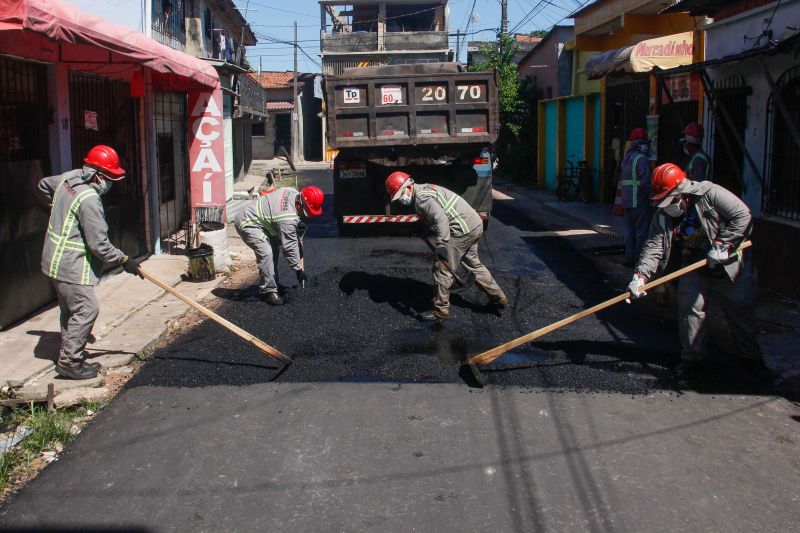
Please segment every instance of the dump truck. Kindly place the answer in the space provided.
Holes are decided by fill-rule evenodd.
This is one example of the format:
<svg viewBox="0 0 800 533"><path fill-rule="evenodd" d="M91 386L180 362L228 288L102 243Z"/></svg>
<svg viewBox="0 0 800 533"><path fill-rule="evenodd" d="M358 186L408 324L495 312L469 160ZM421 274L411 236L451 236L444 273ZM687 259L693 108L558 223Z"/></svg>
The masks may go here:
<svg viewBox="0 0 800 533"><path fill-rule="evenodd" d="M341 233L361 225L409 225L420 221L413 208L390 203L384 182L390 173L399 170L409 173L417 182L441 184L459 194L487 221L492 201L492 149L499 132L497 73L493 71L468 72L455 62L425 64L380 66L345 69L341 75L326 75L324 79L325 111L327 118L327 139L330 146L338 151L333 163L334 193L334 213Z"/></svg>

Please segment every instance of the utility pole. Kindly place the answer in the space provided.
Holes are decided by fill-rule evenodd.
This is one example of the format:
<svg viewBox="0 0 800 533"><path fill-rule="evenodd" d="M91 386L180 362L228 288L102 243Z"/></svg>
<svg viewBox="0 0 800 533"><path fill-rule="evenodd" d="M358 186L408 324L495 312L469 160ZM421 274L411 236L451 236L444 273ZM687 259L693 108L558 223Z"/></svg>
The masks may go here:
<svg viewBox="0 0 800 533"><path fill-rule="evenodd" d="M462 35L465 36L468 34L460 32L460 30L457 30L455 34L456 38L456 43L455 62L459 62L460 56L460 42L461 44L460 38Z"/></svg>
<svg viewBox="0 0 800 533"><path fill-rule="evenodd" d="M500 31L502 35L507 34L508 28L508 19L507 6L508 0L501 0L501 26Z"/></svg>
<svg viewBox="0 0 800 533"><path fill-rule="evenodd" d="M293 163L297 161L297 145L298 141L297 137L298 133L298 126L297 122L299 118L298 113L298 95L297 84L298 52L297 22L295 20L294 25L294 60L293 83L293 107L291 117L291 155Z"/></svg>

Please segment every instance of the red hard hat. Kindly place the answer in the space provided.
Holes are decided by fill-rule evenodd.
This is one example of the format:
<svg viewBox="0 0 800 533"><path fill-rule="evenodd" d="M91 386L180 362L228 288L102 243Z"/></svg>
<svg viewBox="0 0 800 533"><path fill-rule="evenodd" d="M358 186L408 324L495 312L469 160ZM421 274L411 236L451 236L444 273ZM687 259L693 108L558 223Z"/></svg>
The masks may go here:
<svg viewBox="0 0 800 533"><path fill-rule="evenodd" d="M683 140L693 144L700 145L704 136L704 129L702 125L695 122L691 122L685 127L683 131Z"/></svg>
<svg viewBox="0 0 800 533"><path fill-rule="evenodd" d="M117 152L111 147L104 145L95 145L88 153L84 160L84 163L101 171L113 181L121 180L126 174L125 170L120 167L120 161Z"/></svg>
<svg viewBox="0 0 800 533"><path fill-rule="evenodd" d="M313 216L319 216L322 212L322 205L324 201L324 193L319 187L313 186L309 186L302 189L301 194L304 205L308 211Z"/></svg>
<svg viewBox="0 0 800 533"><path fill-rule="evenodd" d="M654 171L652 178L652 184L653 194L651 197L652 200L662 200L668 196L679 184L683 182L686 176L685 172L679 167L672 163L666 163L657 167Z"/></svg>
<svg viewBox="0 0 800 533"><path fill-rule="evenodd" d="M386 180L386 189L390 196L392 201L394 201L398 199L404 187L413 183L413 179L407 173L400 171L395 171L388 176Z"/></svg>
<svg viewBox="0 0 800 533"><path fill-rule="evenodd" d="M630 132L629 141L649 140L647 131L643 128L635 128Z"/></svg>

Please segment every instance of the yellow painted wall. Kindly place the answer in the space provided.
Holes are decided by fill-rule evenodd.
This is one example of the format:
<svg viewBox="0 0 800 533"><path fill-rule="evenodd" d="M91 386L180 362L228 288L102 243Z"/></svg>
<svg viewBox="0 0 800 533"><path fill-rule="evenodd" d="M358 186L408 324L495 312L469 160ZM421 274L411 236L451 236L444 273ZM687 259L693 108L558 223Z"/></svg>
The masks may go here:
<svg viewBox="0 0 800 533"><path fill-rule="evenodd" d="M575 50L573 58L573 95L585 95L600 92L601 85L599 80L587 80L585 74L585 68L586 64L591 57L598 52L592 51L581 51Z"/></svg>

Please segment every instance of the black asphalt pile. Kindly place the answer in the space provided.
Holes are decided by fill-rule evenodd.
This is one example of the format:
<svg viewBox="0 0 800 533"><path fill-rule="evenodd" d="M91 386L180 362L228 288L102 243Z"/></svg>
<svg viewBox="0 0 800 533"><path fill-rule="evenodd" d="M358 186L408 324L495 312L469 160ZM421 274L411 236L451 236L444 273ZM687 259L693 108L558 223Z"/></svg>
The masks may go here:
<svg viewBox="0 0 800 533"><path fill-rule="evenodd" d="M429 308L433 287L429 268L385 268L374 273L337 268L312 278L306 289L288 290L286 306L272 307L259 300L255 288L218 289L217 295L228 299L218 310L223 316L294 358L294 363L279 379L283 382L464 382L459 361L560 319L585 307L572 291L530 277L498 276L510 299L510 307L500 312L486 307L486 297L474 287L452 296L451 319L440 325L421 322L418 315ZM520 347L510 359L522 357L530 367L505 370L503 366L482 375L484 383L560 390L601 391L641 394L660 387L677 347L670 331L657 342L658 351L647 351L618 343L606 320L643 333L664 330L663 326L648 324L631 309L618 306L619 310L606 312L601 321L583 321L580 330L565 328L548 335L541 343ZM273 364L264 354L208 320L157 351L128 386L147 385L197 387L223 384L244 385L269 381ZM607 291L585 287L582 296L590 295L592 305L608 297Z"/></svg>

